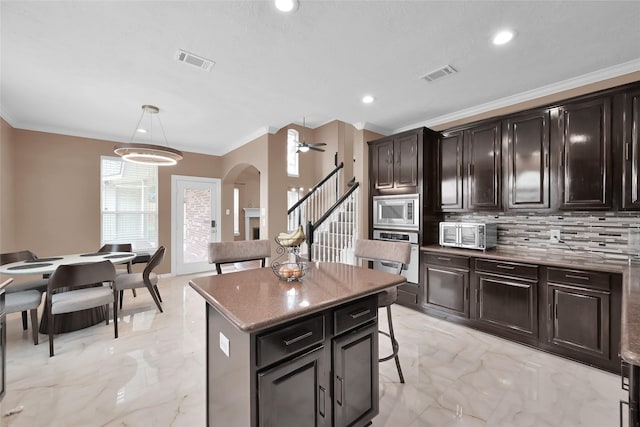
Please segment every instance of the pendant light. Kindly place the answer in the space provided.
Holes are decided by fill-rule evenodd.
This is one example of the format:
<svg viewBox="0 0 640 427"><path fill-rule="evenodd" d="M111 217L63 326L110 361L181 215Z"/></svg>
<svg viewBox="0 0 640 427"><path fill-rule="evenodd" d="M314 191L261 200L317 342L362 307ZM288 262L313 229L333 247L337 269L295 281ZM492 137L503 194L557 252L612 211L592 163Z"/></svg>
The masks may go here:
<svg viewBox="0 0 640 427"><path fill-rule="evenodd" d="M169 166L174 165L183 158L182 152L169 147L163 127L159 117L159 108L152 105L142 105L142 113L129 143L124 143L116 145L114 149L114 153L120 156L126 161L142 164L149 164L159 166ZM157 120L164 139L165 146L153 144L153 122L154 116ZM136 133L149 133L149 144L133 142ZM145 122L145 115L147 119ZM148 127L142 127L143 125Z"/></svg>

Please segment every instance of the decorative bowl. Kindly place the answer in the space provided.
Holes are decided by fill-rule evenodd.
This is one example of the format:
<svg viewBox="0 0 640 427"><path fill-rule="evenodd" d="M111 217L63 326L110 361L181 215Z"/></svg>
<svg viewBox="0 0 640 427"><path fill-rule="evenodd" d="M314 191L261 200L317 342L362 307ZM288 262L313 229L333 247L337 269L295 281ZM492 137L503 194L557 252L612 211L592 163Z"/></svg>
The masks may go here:
<svg viewBox="0 0 640 427"><path fill-rule="evenodd" d="M299 281L307 273L308 267L306 263L302 262L295 263L289 263L275 264L271 266L272 270L277 277L281 280L290 282L293 281Z"/></svg>
<svg viewBox="0 0 640 427"><path fill-rule="evenodd" d="M300 237L301 238L289 239L280 239L280 238L276 236L275 239L277 243L281 246L286 247L294 247L299 246L304 242L305 238L304 236Z"/></svg>

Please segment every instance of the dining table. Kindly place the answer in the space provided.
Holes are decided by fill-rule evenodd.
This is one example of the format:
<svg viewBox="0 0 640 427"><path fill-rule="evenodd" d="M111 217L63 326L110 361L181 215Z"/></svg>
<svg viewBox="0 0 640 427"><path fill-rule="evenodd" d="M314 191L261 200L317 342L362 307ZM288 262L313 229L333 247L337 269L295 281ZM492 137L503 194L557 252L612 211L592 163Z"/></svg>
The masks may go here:
<svg viewBox="0 0 640 427"><path fill-rule="evenodd" d="M9 275L42 275L45 279L55 272L58 266L63 265L101 262L107 260L115 264L127 263L135 259L137 254L133 252L92 252L78 254L60 255L10 263L0 266L0 274ZM54 333L70 332L91 326L105 320L106 313L104 307L97 307L75 312L56 315ZM48 334L48 307L46 301L39 327L39 333Z"/></svg>

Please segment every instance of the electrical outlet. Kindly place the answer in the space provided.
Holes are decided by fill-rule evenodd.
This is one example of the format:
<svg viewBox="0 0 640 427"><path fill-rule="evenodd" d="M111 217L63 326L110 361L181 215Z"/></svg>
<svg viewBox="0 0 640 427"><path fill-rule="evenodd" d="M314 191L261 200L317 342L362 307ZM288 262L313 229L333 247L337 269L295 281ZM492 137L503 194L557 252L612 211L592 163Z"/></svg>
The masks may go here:
<svg viewBox="0 0 640 427"><path fill-rule="evenodd" d="M561 239L561 235L560 230L556 229L552 229L551 231L550 229L550 240L555 242L559 242Z"/></svg>

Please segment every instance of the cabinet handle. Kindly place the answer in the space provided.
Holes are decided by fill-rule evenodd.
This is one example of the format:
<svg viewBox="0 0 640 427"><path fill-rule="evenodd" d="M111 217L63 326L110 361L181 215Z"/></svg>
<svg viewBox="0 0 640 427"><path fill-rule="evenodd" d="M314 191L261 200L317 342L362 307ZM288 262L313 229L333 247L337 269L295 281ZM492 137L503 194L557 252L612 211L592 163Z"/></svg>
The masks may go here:
<svg viewBox="0 0 640 427"><path fill-rule="evenodd" d="M286 346L288 346L295 343L300 341L313 335L313 331L309 331L305 333L294 338L286 339L283 341Z"/></svg>
<svg viewBox="0 0 640 427"><path fill-rule="evenodd" d="M630 148L631 146L629 142L625 142L625 150L624 148L625 156L625 161L628 161L630 157Z"/></svg>
<svg viewBox="0 0 640 427"><path fill-rule="evenodd" d="M619 402L619 425L622 427L623 427L623 418L624 420L623 413L624 409L623 408L624 405L629 406L629 403L621 400ZM630 422L631 424L631 419Z"/></svg>
<svg viewBox="0 0 640 427"><path fill-rule="evenodd" d="M340 376L336 376L337 380L339 383L339 387L337 387L336 393L339 393L336 397L336 403L341 406L342 406L343 396L343 380Z"/></svg>
<svg viewBox="0 0 640 427"><path fill-rule="evenodd" d="M325 388L321 386L319 386L319 412L320 416L324 418L325 416Z"/></svg>
<svg viewBox="0 0 640 427"><path fill-rule="evenodd" d="M360 317L364 316L370 313L371 311L370 309L366 309L356 313L351 313L350 316L352 319L356 319Z"/></svg>
<svg viewBox="0 0 640 427"><path fill-rule="evenodd" d="M438 260L446 261L450 261L451 259L452 258L442 257L437 257Z"/></svg>
<svg viewBox="0 0 640 427"><path fill-rule="evenodd" d="M545 168L549 168L549 153L546 153L545 156Z"/></svg>
<svg viewBox="0 0 640 427"><path fill-rule="evenodd" d="M571 278L576 279L589 281L590 279L590 277L586 276L582 276L570 274L565 274L566 279L567 278Z"/></svg>
<svg viewBox="0 0 640 427"><path fill-rule="evenodd" d="M510 270L514 270L516 268L513 266L497 264L496 267L497 268Z"/></svg>

